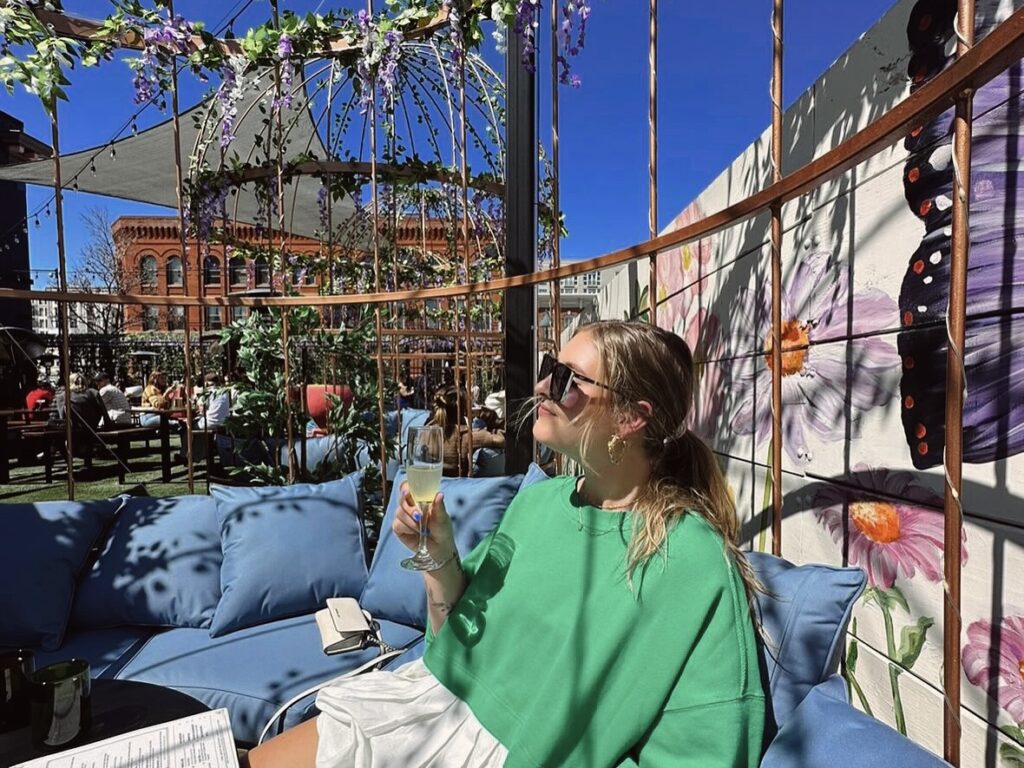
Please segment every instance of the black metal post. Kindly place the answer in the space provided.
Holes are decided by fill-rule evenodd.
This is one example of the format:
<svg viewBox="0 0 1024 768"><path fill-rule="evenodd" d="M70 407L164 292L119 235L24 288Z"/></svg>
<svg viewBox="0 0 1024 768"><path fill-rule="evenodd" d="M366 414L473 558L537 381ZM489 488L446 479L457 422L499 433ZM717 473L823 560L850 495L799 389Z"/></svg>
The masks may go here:
<svg viewBox="0 0 1024 768"><path fill-rule="evenodd" d="M506 142L506 277L532 273L536 267L536 183L537 143L536 120L536 78L534 73L526 70L522 63L523 45L518 35L509 35L506 56L506 91L507 105ZM534 455L531 417L519 430L515 428L518 411L532 394L537 357L535 332L536 314L535 289L532 285L508 289L504 299L504 377L506 392L506 431L505 470L508 475L525 472Z"/></svg>

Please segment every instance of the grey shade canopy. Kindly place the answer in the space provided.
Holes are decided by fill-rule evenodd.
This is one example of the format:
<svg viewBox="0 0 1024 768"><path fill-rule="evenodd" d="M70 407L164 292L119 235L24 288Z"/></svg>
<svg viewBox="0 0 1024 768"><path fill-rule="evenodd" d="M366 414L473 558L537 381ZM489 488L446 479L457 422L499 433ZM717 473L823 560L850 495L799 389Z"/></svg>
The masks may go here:
<svg viewBox="0 0 1024 768"><path fill-rule="evenodd" d="M177 208L173 121L169 120L113 143L64 155L60 161L63 187L89 193L169 207ZM201 152L210 167L219 166L220 112L211 97L180 115L182 169L187 176L191 156ZM266 91L254 85L246 89L244 98L238 103L238 119L228 154L237 153L243 161L252 162L266 154L266 147L260 147L257 136L266 132L258 102L263 101L268 114L271 98ZM304 90L296 91L290 108L282 106L282 119L288 142L284 149L284 162L299 155L313 155L326 160L327 153L312 118ZM294 235L312 236L320 226L318 204L321 182L317 177L297 176L285 185L285 226ZM53 163L51 158L0 168L0 180L53 187ZM237 193L227 199L227 218L244 223L256 223L261 209L254 193L255 183L248 183L237 187ZM348 197L334 203L332 215L336 223L345 221L356 212ZM200 145L200 129L198 122L207 140L205 147ZM266 212L260 216L266 222Z"/></svg>

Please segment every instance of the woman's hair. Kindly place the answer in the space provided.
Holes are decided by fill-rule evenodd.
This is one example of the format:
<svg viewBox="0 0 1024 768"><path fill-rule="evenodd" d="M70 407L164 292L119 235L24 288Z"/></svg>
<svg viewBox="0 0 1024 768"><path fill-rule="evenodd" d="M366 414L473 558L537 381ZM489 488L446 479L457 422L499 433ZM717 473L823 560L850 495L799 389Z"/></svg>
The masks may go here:
<svg viewBox="0 0 1024 768"><path fill-rule="evenodd" d="M646 426L634 439L642 437L644 451L651 461L650 486L642 492L634 507L633 528L627 555L627 571L631 578L637 569L642 568L662 549L670 527L691 509L705 518L720 535L737 566L750 600L755 592L763 590L737 543L739 530L735 506L717 459L705 442L688 428L694 396L695 374L692 352L680 336L644 322L602 321L582 326L576 333L590 333L602 363L601 380L607 385L612 411L618 415L640 414L646 417ZM637 408L639 400L651 403L651 414ZM590 430L584 426L584 446L590 440Z"/></svg>
<svg viewBox="0 0 1024 768"><path fill-rule="evenodd" d="M159 386L160 380L166 375L161 371L152 371L148 378L148 385L153 387Z"/></svg>
<svg viewBox="0 0 1024 768"><path fill-rule="evenodd" d="M87 390L87 381L84 375L81 373L76 372L71 374L69 380L71 392L79 392Z"/></svg>
<svg viewBox="0 0 1024 768"><path fill-rule="evenodd" d="M462 400L459 404L460 390L454 385L449 385L438 389L435 393L431 407L432 414L428 423L441 426L445 438L450 437L455 431L458 424L459 415L461 415L464 421L469 417L471 412L465 391L461 391Z"/></svg>

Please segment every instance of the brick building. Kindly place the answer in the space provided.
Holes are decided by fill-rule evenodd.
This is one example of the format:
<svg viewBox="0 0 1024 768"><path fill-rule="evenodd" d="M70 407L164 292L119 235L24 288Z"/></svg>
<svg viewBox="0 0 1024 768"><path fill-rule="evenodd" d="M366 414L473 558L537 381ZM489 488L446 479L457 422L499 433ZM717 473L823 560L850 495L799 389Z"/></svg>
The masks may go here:
<svg viewBox="0 0 1024 768"><path fill-rule="evenodd" d="M114 221L112 232L118 250L127 265L126 274L130 276L129 291L164 296L227 296L262 291L280 293L282 276L299 294L313 296L319 295L324 277L316 271L296 266L286 276L277 275L277 265L236 256L225 259L225 246L219 243L210 243L208 254L197 264L191 260L186 271L182 258L177 216L125 216ZM125 327L127 333L180 331L184 329L184 309L179 307L128 306ZM398 244L415 252L425 250L432 254L448 253L444 221L428 220L425 233L418 217L411 216L398 225ZM248 307L206 307L189 312L191 330L216 330L226 324L247 317ZM267 237L252 225L236 224L230 227L230 236L235 242L266 245ZM320 241L291 235L288 240L289 253L316 255L323 249ZM425 312L403 326L407 328L438 328ZM419 308L438 310L447 307L447 300L427 300ZM484 330L496 329L500 318L487 317ZM196 249L196 242L188 240L190 259ZM359 252L354 255L361 260L372 258L370 254Z"/></svg>

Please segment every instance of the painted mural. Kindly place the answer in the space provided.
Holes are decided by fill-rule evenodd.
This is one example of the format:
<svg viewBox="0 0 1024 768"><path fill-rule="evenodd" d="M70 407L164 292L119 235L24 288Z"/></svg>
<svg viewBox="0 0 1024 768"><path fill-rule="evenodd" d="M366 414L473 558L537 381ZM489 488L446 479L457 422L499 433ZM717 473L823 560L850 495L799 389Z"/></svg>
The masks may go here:
<svg viewBox="0 0 1024 768"><path fill-rule="evenodd" d="M944 700L942 694L944 415L948 278L954 169L951 111L915 129L901 142L783 208L783 555L794 561L858 565L867 572L868 586L851 622L844 671L855 704L941 755ZM963 766L1024 767L1024 525L1024 245L1024 141L1021 129L1024 71L1016 64L976 94L972 151L965 412L962 682ZM707 238L658 254L658 323L681 334L693 348L700 378L692 425L720 455L735 495L748 546L767 549L771 484L771 357L768 217L763 215ZM784 171L790 172L836 146L949 66L955 47L953 0L901 0L786 111ZM668 225L671 231L715 212L768 185L768 131ZM979 39L1024 0L978 0L976 28ZM601 306L602 317L623 316L622 306ZM641 267L639 291L645 307L646 270Z"/></svg>

